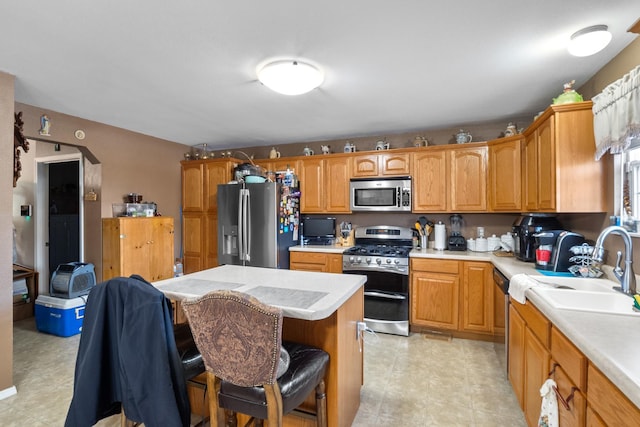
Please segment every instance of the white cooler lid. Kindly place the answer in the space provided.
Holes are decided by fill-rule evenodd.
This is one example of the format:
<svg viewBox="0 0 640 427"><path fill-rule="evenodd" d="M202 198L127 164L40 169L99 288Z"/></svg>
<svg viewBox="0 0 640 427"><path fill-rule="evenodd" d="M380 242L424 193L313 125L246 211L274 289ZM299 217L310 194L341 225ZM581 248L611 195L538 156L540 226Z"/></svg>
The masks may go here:
<svg viewBox="0 0 640 427"><path fill-rule="evenodd" d="M36 300L36 304L47 307L52 307L61 309L65 309L78 307L86 305L86 296L79 297L71 299L67 299L49 296L50 295L39 295Z"/></svg>

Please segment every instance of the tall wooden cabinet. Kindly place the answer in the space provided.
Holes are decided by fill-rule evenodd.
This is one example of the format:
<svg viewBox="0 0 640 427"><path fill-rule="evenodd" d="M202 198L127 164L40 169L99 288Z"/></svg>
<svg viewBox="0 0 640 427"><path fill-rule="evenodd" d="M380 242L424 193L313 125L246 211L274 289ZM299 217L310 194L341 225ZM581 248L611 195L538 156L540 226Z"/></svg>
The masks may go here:
<svg viewBox="0 0 640 427"><path fill-rule="evenodd" d="M121 217L117 218L103 218L102 223L102 260L103 272L102 281L115 277L122 276L126 277L136 274L151 282L166 279L173 276L174 253L174 218L166 217L136 218L129 217Z"/></svg>
<svg viewBox="0 0 640 427"><path fill-rule="evenodd" d="M194 161L182 161L182 209L183 213L182 228L183 264L185 273L190 273L218 266L217 247L217 185L229 182L232 178L232 172L238 163L237 159L209 159Z"/></svg>
<svg viewBox="0 0 640 427"><path fill-rule="evenodd" d="M523 184L524 210L531 212L606 212L604 169L604 162L594 161L595 149L593 126L592 101L577 103L552 105L546 109L540 117L525 131L523 153ZM588 197L584 196L588 190Z"/></svg>

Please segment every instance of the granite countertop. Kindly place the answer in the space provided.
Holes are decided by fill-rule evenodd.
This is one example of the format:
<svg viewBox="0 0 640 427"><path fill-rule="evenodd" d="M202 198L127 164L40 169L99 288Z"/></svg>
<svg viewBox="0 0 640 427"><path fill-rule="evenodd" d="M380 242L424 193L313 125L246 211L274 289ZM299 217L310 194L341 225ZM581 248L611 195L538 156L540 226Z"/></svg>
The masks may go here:
<svg viewBox="0 0 640 427"><path fill-rule="evenodd" d="M349 274L322 273L229 265L219 267L152 283L170 298L177 299L195 298L214 290L231 289L252 295L264 302L282 308L285 317L309 320L319 320L330 316L359 289L366 283L366 276Z"/></svg>

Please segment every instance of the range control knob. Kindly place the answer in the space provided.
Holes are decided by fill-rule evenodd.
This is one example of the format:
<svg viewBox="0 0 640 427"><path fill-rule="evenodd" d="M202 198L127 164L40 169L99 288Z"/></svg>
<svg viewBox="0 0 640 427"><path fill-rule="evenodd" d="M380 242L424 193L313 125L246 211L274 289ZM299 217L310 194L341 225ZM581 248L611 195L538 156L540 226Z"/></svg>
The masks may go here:
<svg viewBox="0 0 640 427"><path fill-rule="evenodd" d="M361 257L357 257L356 261L359 265L362 261L362 258Z"/></svg>
<svg viewBox="0 0 640 427"><path fill-rule="evenodd" d="M372 260L370 259L372 258L368 257L366 259L367 264L370 264Z"/></svg>
<svg viewBox="0 0 640 427"><path fill-rule="evenodd" d="M379 266L381 264L382 260L380 258L376 258L376 262Z"/></svg>
<svg viewBox="0 0 640 427"><path fill-rule="evenodd" d="M398 259L395 259L394 262L397 266L400 262Z"/></svg>
<svg viewBox="0 0 640 427"><path fill-rule="evenodd" d="M389 258L387 258L386 261L387 264L391 264L392 260Z"/></svg>

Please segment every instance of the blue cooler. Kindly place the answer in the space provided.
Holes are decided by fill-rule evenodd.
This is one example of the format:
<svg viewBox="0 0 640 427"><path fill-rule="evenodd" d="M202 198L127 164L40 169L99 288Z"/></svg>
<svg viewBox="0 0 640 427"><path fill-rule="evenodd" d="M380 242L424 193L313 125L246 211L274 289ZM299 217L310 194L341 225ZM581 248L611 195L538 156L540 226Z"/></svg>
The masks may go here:
<svg viewBox="0 0 640 427"><path fill-rule="evenodd" d="M71 299L65 299L43 295L39 295L35 302L35 316L37 329L42 332L48 333L64 337L75 335L81 333L86 301L86 297L79 297Z"/></svg>

